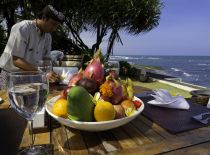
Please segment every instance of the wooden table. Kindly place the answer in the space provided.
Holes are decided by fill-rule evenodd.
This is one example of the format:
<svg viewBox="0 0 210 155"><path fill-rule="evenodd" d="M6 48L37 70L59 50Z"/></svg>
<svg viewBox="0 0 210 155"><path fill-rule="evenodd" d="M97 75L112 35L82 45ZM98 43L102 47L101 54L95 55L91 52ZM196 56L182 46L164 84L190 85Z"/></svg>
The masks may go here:
<svg viewBox="0 0 210 155"><path fill-rule="evenodd" d="M133 154L141 155L154 154L163 154L167 155L176 154L190 154L197 155L210 154L210 128L206 127L174 135L169 133L165 130L156 124L141 115L134 120L130 123L121 127L114 129L106 131L100 132L89 132L76 130L68 127L63 126L53 129L51 135L49 132L41 133L36 134L36 139L35 144L50 144L50 134L53 146L54 144L54 155L65 155L72 154L70 155L87 154L124 154L128 155ZM30 136L28 130L26 128L20 147L24 147L30 145ZM6 101L4 104L0 105L0 108L7 108L8 106L7 96L6 96L5 92L0 91L0 96L4 98ZM55 90L51 92L49 98L59 93L60 92Z"/></svg>

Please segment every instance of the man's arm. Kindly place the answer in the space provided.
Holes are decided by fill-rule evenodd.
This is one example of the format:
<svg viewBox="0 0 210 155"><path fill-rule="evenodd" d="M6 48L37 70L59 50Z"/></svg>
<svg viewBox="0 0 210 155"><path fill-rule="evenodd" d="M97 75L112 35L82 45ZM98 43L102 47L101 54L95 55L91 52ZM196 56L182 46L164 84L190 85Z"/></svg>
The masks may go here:
<svg viewBox="0 0 210 155"><path fill-rule="evenodd" d="M21 58L14 56L13 57L13 64L17 67L23 70L28 71L37 71L38 70L37 67L29 63L22 58Z"/></svg>

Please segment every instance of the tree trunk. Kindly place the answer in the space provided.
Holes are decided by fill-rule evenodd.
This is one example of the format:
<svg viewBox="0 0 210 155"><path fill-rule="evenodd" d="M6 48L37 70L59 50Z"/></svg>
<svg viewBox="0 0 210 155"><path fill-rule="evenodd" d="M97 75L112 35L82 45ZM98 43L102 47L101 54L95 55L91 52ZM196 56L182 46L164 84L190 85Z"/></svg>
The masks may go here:
<svg viewBox="0 0 210 155"><path fill-rule="evenodd" d="M94 53L94 52L98 50L102 41L103 37L105 36L107 31L107 27L103 25L100 25L100 23L97 27L97 37L96 35L97 39L96 37L96 43L93 45L91 51L93 55Z"/></svg>
<svg viewBox="0 0 210 155"><path fill-rule="evenodd" d="M117 30L113 30L110 35L109 41L107 49L106 60L104 61L108 61L110 55L113 51L113 48L114 44L117 34Z"/></svg>
<svg viewBox="0 0 210 155"><path fill-rule="evenodd" d="M84 44L83 40L81 39L79 34L77 32L72 26L71 23L67 23L67 25L70 30L73 37L76 41L77 42L78 42L81 49L88 51L89 50L88 46Z"/></svg>

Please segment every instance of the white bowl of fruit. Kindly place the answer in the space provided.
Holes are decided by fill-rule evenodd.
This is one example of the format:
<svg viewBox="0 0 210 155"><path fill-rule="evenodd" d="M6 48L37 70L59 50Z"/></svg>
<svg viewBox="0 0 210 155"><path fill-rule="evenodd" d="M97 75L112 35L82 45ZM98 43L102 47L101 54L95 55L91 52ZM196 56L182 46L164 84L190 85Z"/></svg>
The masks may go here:
<svg viewBox="0 0 210 155"><path fill-rule="evenodd" d="M67 87L63 90L59 96L55 96L46 103L46 111L55 119L62 124L76 129L90 131L101 131L110 129L118 127L123 125L131 121L139 115L143 111L144 107L144 103L140 99L133 95L134 94L132 82L129 78L123 81L120 79L115 71L110 71L106 77L104 74L104 69L101 63L99 58L94 57L84 71L77 73L73 75L69 82Z"/></svg>
<svg viewBox="0 0 210 155"><path fill-rule="evenodd" d="M134 113L129 116L127 116L120 118L116 118L112 120L106 121L101 121L97 122L97 121L88 122L84 121L80 121L72 120L62 116L57 116L57 115L53 113L53 106L60 98L60 96L56 96L47 102L46 107L46 111L55 119L62 124L66 126L81 130L90 131L102 131L107 130L121 126L128 123L138 116L143 110L144 109L144 105L142 101L138 98L134 96L133 101L135 102L139 102L141 105Z"/></svg>

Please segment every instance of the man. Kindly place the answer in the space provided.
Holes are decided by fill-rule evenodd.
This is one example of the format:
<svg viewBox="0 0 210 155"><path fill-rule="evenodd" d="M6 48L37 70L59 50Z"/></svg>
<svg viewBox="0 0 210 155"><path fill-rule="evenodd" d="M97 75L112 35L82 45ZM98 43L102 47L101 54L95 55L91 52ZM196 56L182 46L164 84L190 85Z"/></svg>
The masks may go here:
<svg viewBox="0 0 210 155"><path fill-rule="evenodd" d="M1 76L3 77L4 86L6 86L7 82L8 73L12 72L21 71L34 71L38 70L38 62L46 57L50 58L51 45L52 39L50 33L56 30L59 24L63 22L65 17L62 13L58 11L52 6L48 4L42 11L38 18L34 20L25 20L15 24L12 28L10 34L7 44L3 53L0 59ZM55 82L59 77L54 73L50 73L49 78L51 82Z"/></svg>

